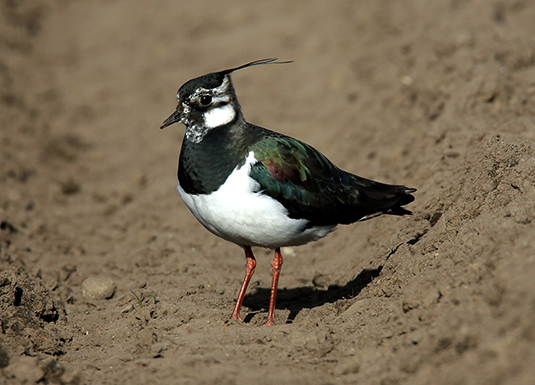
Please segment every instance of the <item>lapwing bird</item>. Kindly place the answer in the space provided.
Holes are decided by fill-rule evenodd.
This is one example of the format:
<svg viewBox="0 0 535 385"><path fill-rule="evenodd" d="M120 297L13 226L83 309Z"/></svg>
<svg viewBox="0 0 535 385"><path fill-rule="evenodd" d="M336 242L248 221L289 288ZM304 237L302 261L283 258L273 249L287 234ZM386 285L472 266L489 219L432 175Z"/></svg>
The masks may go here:
<svg viewBox="0 0 535 385"><path fill-rule="evenodd" d="M273 249L275 254L271 264L273 273L269 306L266 325L274 325L277 287L283 261L280 247L301 245L324 238L340 224L349 224L382 214L405 215L411 212L401 207L415 200L411 194L417 190L400 185L388 185L363 178L339 169L317 150L301 141L247 122L244 117L231 80L232 73L243 68L271 63L282 64L275 58L254 61L234 68L212 73L190 80L180 87L177 94L178 105L175 112L162 123L161 129L178 122L186 127L178 164L178 191L185 204L202 225L212 233L244 248L246 261L245 276L231 318L241 320L240 311L248 285L255 271L256 261L251 248L255 246Z"/></svg>

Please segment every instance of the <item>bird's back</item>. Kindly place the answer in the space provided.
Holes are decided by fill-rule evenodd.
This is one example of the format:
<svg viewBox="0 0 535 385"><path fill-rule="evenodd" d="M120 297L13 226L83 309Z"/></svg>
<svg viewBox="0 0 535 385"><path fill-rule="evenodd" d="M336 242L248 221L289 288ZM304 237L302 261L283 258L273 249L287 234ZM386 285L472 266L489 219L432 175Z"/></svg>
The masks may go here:
<svg viewBox="0 0 535 385"><path fill-rule="evenodd" d="M296 139L251 125L249 129L262 131L258 141L250 146L259 162L251 168L251 177L258 181L264 193L278 200L288 209L290 218L309 220L312 226L347 224L358 221L375 214L386 213L400 215L411 213L401 207L415 200L411 193L417 190L400 185L389 185L357 176L340 169L314 148Z"/></svg>

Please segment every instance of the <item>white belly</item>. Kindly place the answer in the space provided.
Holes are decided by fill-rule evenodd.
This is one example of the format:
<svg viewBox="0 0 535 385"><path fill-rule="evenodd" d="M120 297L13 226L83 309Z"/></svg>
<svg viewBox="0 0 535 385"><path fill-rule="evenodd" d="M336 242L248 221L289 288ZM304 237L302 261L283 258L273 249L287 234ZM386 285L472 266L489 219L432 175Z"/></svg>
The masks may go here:
<svg viewBox="0 0 535 385"><path fill-rule="evenodd" d="M320 226L306 229L308 221L304 219L289 219L287 210L276 200L258 191L260 186L257 182L248 176L251 165L257 162L252 151L241 168L236 168L218 190L208 195L190 195L183 190L179 183L177 190L186 205L203 226L216 235L224 239L242 246L258 246L272 248L299 245L318 240L333 231L336 226Z"/></svg>

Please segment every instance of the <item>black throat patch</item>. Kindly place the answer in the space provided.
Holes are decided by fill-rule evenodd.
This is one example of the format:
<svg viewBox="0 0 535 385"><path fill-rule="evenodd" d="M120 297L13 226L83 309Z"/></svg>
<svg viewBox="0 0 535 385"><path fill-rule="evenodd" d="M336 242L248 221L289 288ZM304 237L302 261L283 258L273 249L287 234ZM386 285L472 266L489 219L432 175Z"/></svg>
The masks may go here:
<svg viewBox="0 0 535 385"><path fill-rule="evenodd" d="M203 194L209 194L217 190L225 182L228 177L237 166L243 165L247 154L247 149L244 143L236 140L229 129L228 125L224 125L210 130L199 143L194 143L188 140L184 139L179 159L178 170L178 180L182 189L187 193L196 195Z"/></svg>

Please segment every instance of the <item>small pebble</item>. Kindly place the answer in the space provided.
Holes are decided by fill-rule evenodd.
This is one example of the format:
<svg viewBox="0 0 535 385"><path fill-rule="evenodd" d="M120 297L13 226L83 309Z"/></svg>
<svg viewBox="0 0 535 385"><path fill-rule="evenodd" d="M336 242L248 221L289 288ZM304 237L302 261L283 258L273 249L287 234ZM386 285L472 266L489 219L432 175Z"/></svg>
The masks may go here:
<svg viewBox="0 0 535 385"><path fill-rule="evenodd" d="M312 282L315 287L325 288L329 286L330 283L332 283L332 279L331 275L325 275L317 272L313 278Z"/></svg>
<svg viewBox="0 0 535 385"><path fill-rule="evenodd" d="M15 378L23 384L31 384L39 382L43 379L44 375L44 371L38 366L38 361L37 357L20 356L12 363L10 365L3 369L4 374L9 378Z"/></svg>
<svg viewBox="0 0 535 385"><path fill-rule="evenodd" d="M281 248L281 252L285 258L290 256L295 257L296 253L295 254L295 249L292 247L283 247Z"/></svg>
<svg viewBox="0 0 535 385"><path fill-rule="evenodd" d="M108 299L112 297L114 293L116 288L116 284L111 278L105 277L96 276L87 278L82 284L82 289L83 297L87 299Z"/></svg>

